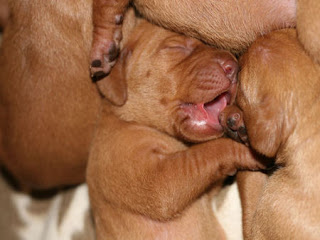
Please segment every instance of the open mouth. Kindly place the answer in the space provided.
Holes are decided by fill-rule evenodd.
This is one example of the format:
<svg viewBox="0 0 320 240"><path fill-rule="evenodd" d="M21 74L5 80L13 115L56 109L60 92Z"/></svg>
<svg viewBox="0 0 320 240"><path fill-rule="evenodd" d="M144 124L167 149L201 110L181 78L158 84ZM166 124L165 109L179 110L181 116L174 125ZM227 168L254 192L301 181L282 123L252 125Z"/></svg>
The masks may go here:
<svg viewBox="0 0 320 240"><path fill-rule="evenodd" d="M207 126L213 128L217 130L221 130L221 126L219 120L219 115L225 108L230 102L231 98L231 94L229 92L225 92L219 95L211 101L205 103L191 104L184 104L183 108L185 109L188 114L189 118L190 121L191 119L191 124L194 126L202 127Z"/></svg>
<svg viewBox="0 0 320 240"><path fill-rule="evenodd" d="M227 92L221 94L213 100L209 102L203 104L199 104L202 105L198 107L201 107L206 112L209 126L210 125L220 125L219 119L219 115L225 108L230 102L231 97L229 93Z"/></svg>

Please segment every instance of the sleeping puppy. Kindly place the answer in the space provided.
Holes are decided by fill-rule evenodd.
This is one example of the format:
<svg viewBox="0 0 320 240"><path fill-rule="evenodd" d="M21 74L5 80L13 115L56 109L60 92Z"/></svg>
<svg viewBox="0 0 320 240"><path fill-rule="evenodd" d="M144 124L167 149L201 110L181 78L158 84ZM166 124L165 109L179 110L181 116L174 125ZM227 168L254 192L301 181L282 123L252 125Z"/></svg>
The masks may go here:
<svg viewBox="0 0 320 240"><path fill-rule="evenodd" d="M133 3L140 13L151 21L167 28L199 39L209 44L238 53L244 51L256 38L273 30L288 27L297 27L299 38L308 52L316 61L320 62L320 46L319 42L320 26L320 2L317 0L285 0L272 1L268 0L240 0L226 1L208 0L196 1L186 0L182 1L176 0L123 0L117 1L93 0L93 21L94 25L93 44L91 54L91 73L93 78L99 77L102 78L108 74L118 55L119 42L121 39L121 27L123 16L129 2Z"/></svg>
<svg viewBox="0 0 320 240"><path fill-rule="evenodd" d="M106 80L111 85L125 81L128 87L127 102L121 107L105 101L91 149L87 172L87 179L94 215L98 239L160 239L189 240L225 239L225 235L211 211L211 198L219 189L223 181L228 175L232 175L239 169L258 169L264 167L254 157L246 146L229 139L221 138L223 130L218 121L218 115L226 106L233 103L236 93L238 65L236 60L230 53L212 48L197 40L165 30L140 19L134 20L128 18L124 25L124 35L122 51L116 65ZM205 142L195 145L189 144L198 142Z"/></svg>
<svg viewBox="0 0 320 240"><path fill-rule="evenodd" d="M245 227L244 232L247 239L320 239L320 193L318 185L320 178L319 172L320 168L319 156L320 146L320 125L319 121L320 113L319 95L320 83L320 66L314 63L304 50L297 39L297 34L293 29L274 32L257 40L241 58L240 84L236 101L239 107L230 107L221 114L222 124L238 134L240 140L248 140L252 148L261 154L275 159L278 168L266 175L254 173L246 173L240 177L240 183L242 187ZM247 138L245 136L241 116L246 126Z"/></svg>
<svg viewBox="0 0 320 240"><path fill-rule="evenodd" d="M92 51L91 52L91 73L93 78L103 78L108 74L114 64L118 54L121 37L121 30L123 15L129 3L133 3L140 13L151 21L167 28L199 39L209 44L238 53L246 49L257 37L270 31L276 29L295 26L296 20L296 0L284 0L278 1L262 0L258 1L254 0L240 0L226 1L208 0L196 1L186 0L182 1L176 0L119 0L117 1L93 0L93 21L94 27ZM314 14L312 19L316 23L317 14ZM317 2L314 0L299 0L302 1ZM303 10L305 13L309 7ZM313 23L314 29L317 24ZM316 9L320 10L320 6Z"/></svg>

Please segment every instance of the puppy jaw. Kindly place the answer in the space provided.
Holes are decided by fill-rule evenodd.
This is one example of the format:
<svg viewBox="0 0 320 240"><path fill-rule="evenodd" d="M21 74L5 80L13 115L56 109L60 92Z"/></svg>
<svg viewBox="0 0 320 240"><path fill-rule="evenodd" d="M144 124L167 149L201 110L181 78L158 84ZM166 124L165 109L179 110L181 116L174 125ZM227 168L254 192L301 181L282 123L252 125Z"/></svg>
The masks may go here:
<svg viewBox="0 0 320 240"><path fill-rule="evenodd" d="M183 103L179 105L179 109L175 111L177 116L174 127L176 135L183 139L187 141L194 142L199 142L208 140L220 137L223 135L223 130L218 117L221 111L223 111L225 107L231 103L233 95L231 90L218 94L213 100L209 102L193 103Z"/></svg>
<svg viewBox="0 0 320 240"><path fill-rule="evenodd" d="M211 53L207 56L201 51L210 51L206 48L201 50L195 50L193 56L186 60L186 65L191 66L192 72L187 75L184 79L189 79L188 83L185 81L180 83L178 94L181 103L175 113L176 119L174 127L175 135L187 141L194 142L199 142L221 137L223 133L218 117L221 111L228 105L234 102L237 88L237 80L238 66L237 62L233 56L226 52L211 49ZM196 67L192 66L196 62Z"/></svg>
<svg viewBox="0 0 320 240"><path fill-rule="evenodd" d="M160 29L148 28L147 23L142 23L143 27L138 27L132 34L134 39L126 44L125 49L129 46L132 50L130 61L125 67L125 80L128 84L128 101L122 108L115 108L115 112L122 118L128 121L137 121L156 128L169 134L191 142L198 142L220 137L223 133L218 120L219 113L228 104L233 102L236 94L238 65L236 60L230 53L223 51L218 51L205 45L199 41ZM153 39L147 38L146 35L152 35Z"/></svg>

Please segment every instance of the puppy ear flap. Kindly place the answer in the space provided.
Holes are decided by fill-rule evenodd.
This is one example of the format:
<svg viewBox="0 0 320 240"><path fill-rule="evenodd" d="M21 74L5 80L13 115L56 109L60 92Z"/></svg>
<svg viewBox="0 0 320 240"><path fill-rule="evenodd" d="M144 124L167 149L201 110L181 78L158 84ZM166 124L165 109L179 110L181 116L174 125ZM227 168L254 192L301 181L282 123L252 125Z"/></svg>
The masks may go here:
<svg viewBox="0 0 320 240"><path fill-rule="evenodd" d="M113 104L117 106L121 106L124 105L127 99L127 86L125 73L125 69L126 59L128 56L129 51L128 51L127 48L123 49L116 63L112 69L110 74L104 79L101 79L103 80L97 82L98 89L101 95L103 96L109 101Z"/></svg>

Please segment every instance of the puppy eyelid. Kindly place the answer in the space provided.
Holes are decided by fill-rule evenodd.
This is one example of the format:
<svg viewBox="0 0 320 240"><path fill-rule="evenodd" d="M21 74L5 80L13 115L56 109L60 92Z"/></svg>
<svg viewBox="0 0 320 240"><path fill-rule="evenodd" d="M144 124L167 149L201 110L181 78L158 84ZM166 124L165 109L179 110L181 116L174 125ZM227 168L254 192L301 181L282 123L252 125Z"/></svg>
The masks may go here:
<svg viewBox="0 0 320 240"><path fill-rule="evenodd" d="M189 55L192 51L192 49L188 48L188 47L182 44L167 44L169 45L164 45L161 49L161 50L166 51L180 52L184 54L188 54Z"/></svg>
<svg viewBox="0 0 320 240"><path fill-rule="evenodd" d="M174 45L176 46L166 46L165 49L174 50L186 50L188 49L184 46Z"/></svg>

